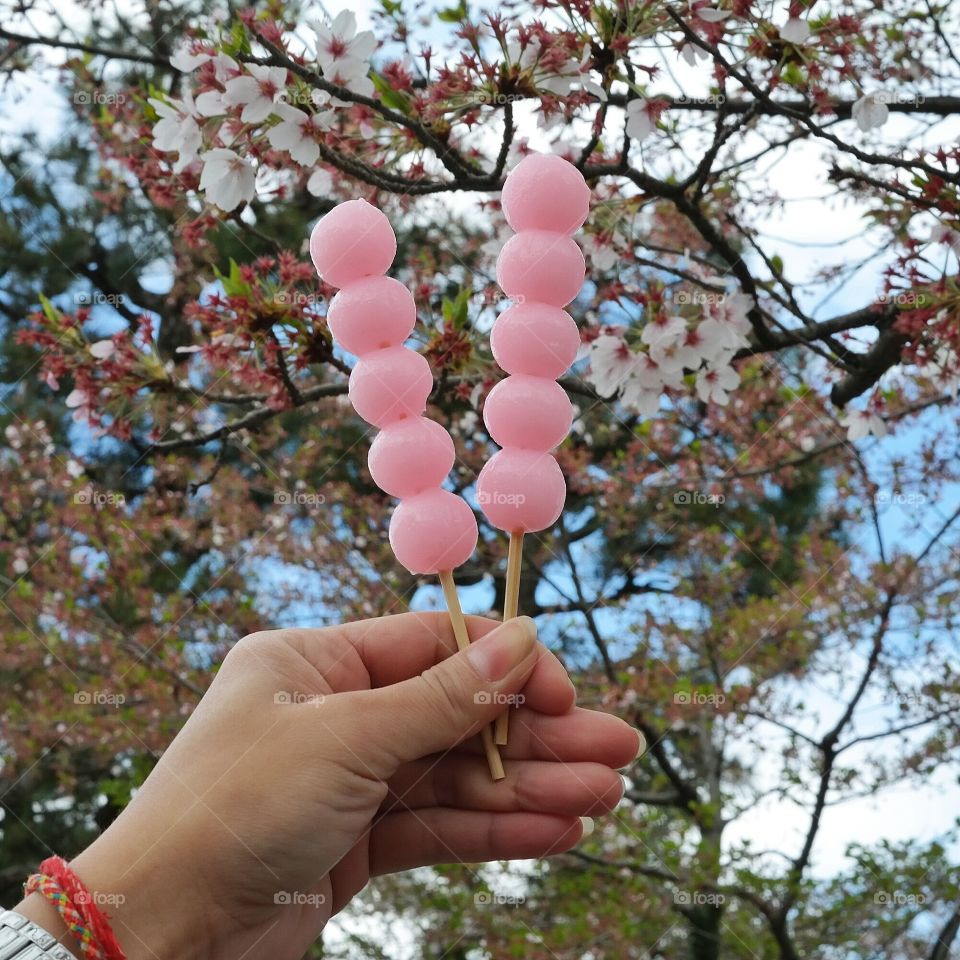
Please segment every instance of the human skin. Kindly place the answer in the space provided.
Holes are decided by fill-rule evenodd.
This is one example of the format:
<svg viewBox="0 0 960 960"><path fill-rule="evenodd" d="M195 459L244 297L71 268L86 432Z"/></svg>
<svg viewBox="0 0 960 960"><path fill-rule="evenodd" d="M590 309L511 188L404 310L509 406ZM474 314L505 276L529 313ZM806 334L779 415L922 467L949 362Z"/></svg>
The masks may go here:
<svg viewBox="0 0 960 960"><path fill-rule="evenodd" d="M96 841L70 863L105 911L129 960L236 960L298 960L328 922L374 876L430 864L541 857L563 852L580 841L584 828L580 818L606 813L618 803L623 787L616 770L631 763L643 750L642 736L617 717L576 707L574 687L557 658L536 640L534 621L521 617L503 624L484 618L467 618L473 645L458 654L447 614L417 613L317 629L272 630L247 636L230 651L200 704L125 810ZM499 714L511 694L524 698L512 715L510 745L503 748L506 780L492 782L476 733ZM80 954L53 907L36 892L15 908Z"/></svg>

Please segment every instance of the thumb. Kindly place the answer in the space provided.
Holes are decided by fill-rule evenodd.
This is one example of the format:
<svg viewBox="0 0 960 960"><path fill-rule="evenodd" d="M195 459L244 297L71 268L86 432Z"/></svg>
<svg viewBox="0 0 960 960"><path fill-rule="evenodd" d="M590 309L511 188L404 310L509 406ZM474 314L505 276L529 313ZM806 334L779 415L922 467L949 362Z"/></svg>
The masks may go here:
<svg viewBox="0 0 960 960"><path fill-rule="evenodd" d="M463 650L454 654L418 676L390 686L371 691L365 696L362 743L380 756L387 755L392 767L453 747L499 715L513 702L509 697L522 689L537 662L536 625L530 617L517 617L501 625Z"/></svg>

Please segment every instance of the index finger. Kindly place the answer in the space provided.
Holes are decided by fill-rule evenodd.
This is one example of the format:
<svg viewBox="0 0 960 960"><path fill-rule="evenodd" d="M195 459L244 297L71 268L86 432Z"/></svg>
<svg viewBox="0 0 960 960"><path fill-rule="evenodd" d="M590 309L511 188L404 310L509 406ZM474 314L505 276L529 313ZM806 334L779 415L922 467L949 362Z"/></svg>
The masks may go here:
<svg viewBox="0 0 960 960"><path fill-rule="evenodd" d="M444 611L408 613L349 623L319 631L302 631L301 638L304 655L313 660L322 673L327 674L330 650L320 649L330 643L347 644L355 651L368 675L370 688L385 687L417 676L457 651L457 646L449 615ZM538 644L538 660L523 691L526 705L535 711L557 715L571 709L575 701L575 691L566 671L557 658L543 644ZM471 640L477 640L500 625L500 621L480 616L467 616L466 623Z"/></svg>

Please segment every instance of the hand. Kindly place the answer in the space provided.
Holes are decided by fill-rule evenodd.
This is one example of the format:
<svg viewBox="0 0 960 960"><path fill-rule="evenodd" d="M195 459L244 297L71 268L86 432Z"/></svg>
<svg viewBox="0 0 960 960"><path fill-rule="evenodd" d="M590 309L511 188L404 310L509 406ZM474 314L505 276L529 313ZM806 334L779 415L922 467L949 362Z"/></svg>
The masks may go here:
<svg viewBox="0 0 960 960"><path fill-rule="evenodd" d="M71 862L76 872L94 894L105 898L116 935L130 960L182 958L301 958L325 925L375 875L445 862L541 857L570 849L582 836L581 816L609 812L622 796L622 781L615 771L638 756L638 733L616 717L574 707L575 691L559 661L535 639L534 621L522 617L502 625L484 618L467 618L474 645L457 654L448 616L440 613L402 615L318 630L280 630L247 636L229 653L207 694L127 808L95 843ZM505 780L493 783L475 734L502 711L505 696L526 698L511 720ZM34 894L23 911L48 927L51 909Z"/></svg>

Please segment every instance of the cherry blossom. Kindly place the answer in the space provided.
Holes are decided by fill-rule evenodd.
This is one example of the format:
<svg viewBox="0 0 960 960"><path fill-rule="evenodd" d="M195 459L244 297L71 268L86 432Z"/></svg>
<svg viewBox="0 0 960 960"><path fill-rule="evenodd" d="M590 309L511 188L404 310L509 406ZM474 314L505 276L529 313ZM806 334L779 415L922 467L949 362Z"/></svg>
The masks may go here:
<svg viewBox="0 0 960 960"><path fill-rule="evenodd" d="M601 397L612 397L629 376L633 368L634 362L633 355L628 346L620 337L609 335L602 335L592 342L589 355L590 363L587 379Z"/></svg>
<svg viewBox="0 0 960 960"><path fill-rule="evenodd" d="M811 31L807 22L797 17L791 17L786 22L779 30L781 38L788 42L796 44L802 44L810 37Z"/></svg>
<svg viewBox="0 0 960 960"><path fill-rule="evenodd" d="M863 96L855 102L852 108L852 116L861 131L866 132L872 129L881 127L886 123L889 116L889 110L883 99L884 94L872 93Z"/></svg>
<svg viewBox="0 0 960 960"><path fill-rule="evenodd" d="M682 371L684 368L695 369L700 366L701 358L695 347L687 343L687 321L679 316L672 316L662 323L649 323L644 327L641 338L649 347L650 356L661 370L669 373Z"/></svg>
<svg viewBox="0 0 960 960"><path fill-rule="evenodd" d="M327 196L332 192L333 186L333 178L329 171L323 168L318 168L312 173L307 182L306 187L309 193L314 196L322 197Z"/></svg>
<svg viewBox="0 0 960 960"><path fill-rule="evenodd" d="M179 173L196 158L202 142L202 135L196 119L196 107L189 89L181 101L171 98L166 101L150 98L149 102L161 119L153 127L153 148L163 152L178 152L178 158L173 168L175 173Z"/></svg>
<svg viewBox="0 0 960 960"><path fill-rule="evenodd" d="M326 111L310 114L284 103L278 103L274 111L281 119L281 123L271 128L268 134L269 143L277 149L286 150L294 161L304 166L312 166L317 162L319 155L318 134L332 125L334 115L332 111Z"/></svg>
<svg viewBox="0 0 960 960"><path fill-rule="evenodd" d="M881 437L885 436L887 432L887 427L884 421L877 415L869 411L850 410L845 413L839 423L847 428L847 439L852 442L870 435Z"/></svg>
<svg viewBox="0 0 960 960"><path fill-rule="evenodd" d="M201 155L204 165L199 184L200 189L205 192L207 199L228 213L243 202L248 202L254 197L256 173L253 167L231 150L223 148L216 148Z"/></svg>
<svg viewBox="0 0 960 960"><path fill-rule="evenodd" d="M714 402L722 406L727 405L729 392L736 388L740 381L740 376L733 367L726 365L722 365L715 367L706 367L698 372L696 378L696 391L700 400L706 403Z"/></svg>
<svg viewBox="0 0 960 960"><path fill-rule="evenodd" d="M251 75L237 77L226 82L222 101L229 106L243 105L241 120L246 123L259 123L275 112L275 106L285 90L286 78L286 69L281 67L271 67L252 64L247 67Z"/></svg>
<svg viewBox="0 0 960 960"><path fill-rule="evenodd" d="M115 345L111 339L104 339L91 344L89 348L91 355L100 360L109 358L115 351Z"/></svg>
<svg viewBox="0 0 960 960"><path fill-rule="evenodd" d="M634 99L628 103L625 110L626 118L626 132L633 140L642 141L656 128L656 122L652 115L649 102L644 99Z"/></svg>
<svg viewBox="0 0 960 960"><path fill-rule="evenodd" d="M369 78L370 60L377 47L376 38L371 31L357 32L356 17L352 11L344 10L329 24L314 21L310 25L317 38L316 58L325 78L355 93L372 97L375 88Z"/></svg>

